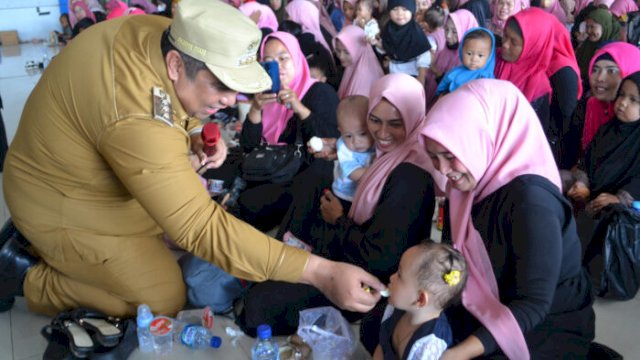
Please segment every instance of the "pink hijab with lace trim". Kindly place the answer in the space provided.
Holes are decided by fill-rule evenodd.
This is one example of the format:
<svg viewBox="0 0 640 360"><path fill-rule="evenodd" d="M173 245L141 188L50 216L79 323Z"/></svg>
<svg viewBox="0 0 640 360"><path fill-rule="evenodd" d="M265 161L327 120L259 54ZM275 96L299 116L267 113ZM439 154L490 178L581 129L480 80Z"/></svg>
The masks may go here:
<svg viewBox="0 0 640 360"><path fill-rule="evenodd" d="M265 45L269 40L274 39L278 40L286 47L293 62L295 71L294 77L287 86L294 91L301 101L309 89L316 81L311 77L307 61L301 50L297 39L289 33L277 31L268 35L263 40L260 50L260 56L264 59L264 51ZM262 113L262 121L263 127L262 134L268 144L278 144L280 136L286 127L289 119L293 116L294 112L278 102L274 102L264 106Z"/></svg>
<svg viewBox="0 0 640 360"><path fill-rule="evenodd" d="M338 95L341 99L351 95L362 95L368 97L373 83L384 75L383 71L372 48L365 38L365 34L363 29L355 25L348 25L343 28L334 39L334 46L338 39L345 47L351 56L352 64L346 67L338 90Z"/></svg>
<svg viewBox="0 0 640 360"><path fill-rule="evenodd" d="M253 1L242 4L238 9L245 15L249 17L256 11L260 11L260 14L257 25L260 28L266 28L270 29L274 32L278 31L278 21L274 12L270 7Z"/></svg>
<svg viewBox="0 0 640 360"><path fill-rule="evenodd" d="M320 43L331 53L333 53L329 45L326 41L322 33L320 26L320 13L317 6L307 0L295 0L286 5L286 10L291 20L299 24L302 28L303 32L307 32L313 34L316 41Z"/></svg>
<svg viewBox="0 0 640 360"><path fill-rule="evenodd" d="M472 206L485 198L520 175L533 174L545 177L560 189L561 184L558 170L537 116L528 101L514 85L507 81L492 79L480 79L468 83L438 101L426 118L426 124L422 131L423 138L434 140L442 145L464 164L477 181L476 189L464 193L448 185L446 193L450 203L451 228L454 245L465 257L469 271L469 278L461 300L465 308L489 330L506 356L511 359L529 359L530 355L522 332L513 314L508 307L500 302L496 278L483 240L473 224L471 214Z"/></svg>
<svg viewBox="0 0 640 360"><path fill-rule="evenodd" d="M478 23L474 15L469 11L465 9L461 9L449 14L447 21L452 21L456 29L458 40L458 46L461 46L462 40L465 33L472 28L479 27ZM437 70L443 74L455 67L461 64L458 49L449 49L446 45L446 38L441 49L438 49L434 60L434 65ZM425 86L426 104L428 109L435 101L435 95L438 84L432 71L428 71L425 80ZM444 29L442 33L444 37Z"/></svg>
<svg viewBox="0 0 640 360"><path fill-rule="evenodd" d="M419 141L420 130L424 124L425 108L417 104L424 104L424 89L416 79L406 74L400 73L394 73L383 77L374 83L369 96L369 114L384 98L396 107L401 115L406 132L406 137L403 143L388 152L383 152L376 148L376 158L360 180L349 214L355 223L362 224L371 218L379 200L380 195L388 177L399 164L406 162L411 163L434 175L434 171L431 162ZM443 179L439 184L444 185L443 176L434 177L434 179Z"/></svg>

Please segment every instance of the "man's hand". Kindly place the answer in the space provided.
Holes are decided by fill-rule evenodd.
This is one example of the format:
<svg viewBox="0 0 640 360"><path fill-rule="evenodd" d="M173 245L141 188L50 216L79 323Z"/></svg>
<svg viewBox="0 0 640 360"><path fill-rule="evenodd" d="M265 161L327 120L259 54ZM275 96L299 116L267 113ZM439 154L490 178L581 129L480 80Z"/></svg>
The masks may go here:
<svg viewBox="0 0 640 360"><path fill-rule="evenodd" d="M198 166L194 168L201 174L204 173L208 169L217 168L221 166L225 160L227 155L227 146L222 138L216 143L215 150L212 156L207 157L203 150L204 145L200 133L191 136L191 150L195 156L195 160L192 156L192 166Z"/></svg>
<svg viewBox="0 0 640 360"><path fill-rule="evenodd" d="M329 190L325 190L324 194L320 197L320 209L322 217L324 221L330 224L335 224L338 218L339 218L344 214L344 210L342 205L338 198Z"/></svg>
<svg viewBox="0 0 640 360"><path fill-rule="evenodd" d="M350 264L328 260L315 255L311 255L302 276L300 282L312 285L322 292L330 301L340 308L351 311L364 312L371 310L380 299L379 291L374 291L368 292L363 289L367 287L380 290L387 288L377 278L358 267Z"/></svg>

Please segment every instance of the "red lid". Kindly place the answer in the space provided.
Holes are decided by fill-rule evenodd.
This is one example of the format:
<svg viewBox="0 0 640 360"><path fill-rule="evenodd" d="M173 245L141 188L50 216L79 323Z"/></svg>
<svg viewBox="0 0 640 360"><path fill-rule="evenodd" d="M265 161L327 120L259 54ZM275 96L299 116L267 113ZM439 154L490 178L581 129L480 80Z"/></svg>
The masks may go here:
<svg viewBox="0 0 640 360"><path fill-rule="evenodd" d="M209 122L204 125L201 134L202 139L205 145L205 146L214 147L220 138L220 131L219 126L215 123Z"/></svg>
<svg viewBox="0 0 640 360"><path fill-rule="evenodd" d="M156 336L160 336L167 335L171 333L173 328L173 323L172 319L163 316L159 316L152 321L150 325L150 331L152 335Z"/></svg>

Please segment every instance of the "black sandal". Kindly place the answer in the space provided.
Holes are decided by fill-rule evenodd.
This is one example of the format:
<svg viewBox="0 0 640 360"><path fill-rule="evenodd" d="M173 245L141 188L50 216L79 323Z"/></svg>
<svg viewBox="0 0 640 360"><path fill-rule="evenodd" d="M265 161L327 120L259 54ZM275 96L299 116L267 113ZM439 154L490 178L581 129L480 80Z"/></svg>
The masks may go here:
<svg viewBox="0 0 640 360"><path fill-rule="evenodd" d="M52 320L51 324L46 326L42 329L41 334L49 341L50 345L55 343L51 350L47 349L46 353L54 352L61 356L60 351L62 347L67 347L76 358L87 358L95 348L95 344L86 330L73 321L69 313L64 312L59 314Z"/></svg>
<svg viewBox="0 0 640 360"><path fill-rule="evenodd" d="M91 333L96 341L101 345L105 347L114 347L118 344L123 334L121 329L117 325L120 320L116 318L110 317L100 312L82 308L76 309L71 312L71 317L77 324Z"/></svg>

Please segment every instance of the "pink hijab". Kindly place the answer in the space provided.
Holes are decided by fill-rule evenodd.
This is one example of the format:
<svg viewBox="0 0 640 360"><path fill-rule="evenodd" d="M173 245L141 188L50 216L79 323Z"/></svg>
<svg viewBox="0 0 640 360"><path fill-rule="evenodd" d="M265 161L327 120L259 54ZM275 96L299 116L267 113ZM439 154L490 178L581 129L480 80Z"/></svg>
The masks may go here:
<svg viewBox="0 0 640 360"><path fill-rule="evenodd" d="M491 26L493 31L501 33L507 20L503 20L498 17L497 4L499 0L492 0L490 4L491 4L491 11L493 15L491 19ZM522 10L530 7L530 3L529 0L514 0L514 5L512 13L508 16L510 17Z"/></svg>
<svg viewBox="0 0 640 360"><path fill-rule="evenodd" d="M79 6L85 11L86 17L91 19L95 23L97 22L95 16L86 3L82 0L75 0L70 3L69 10L69 18L72 29L78 21L81 20L76 17L74 9Z"/></svg>
<svg viewBox="0 0 640 360"><path fill-rule="evenodd" d="M351 56L352 60L352 64L345 68L341 83L337 93L341 99L351 95L359 95L368 96L373 83L384 75L383 71L374 53L372 48L365 39L364 29L352 24L344 27L334 39L334 49L337 39L344 45Z"/></svg>
<svg viewBox="0 0 640 360"><path fill-rule="evenodd" d="M319 21L321 26L330 34L331 38L335 37L337 35L337 31L326 8L323 6L323 2L319 0L309 0L318 8L319 12Z"/></svg>
<svg viewBox="0 0 640 360"><path fill-rule="evenodd" d="M575 53L571 42L570 35L564 24L556 21L552 23L552 31L554 39L553 54L546 73L549 78L564 67L571 67L576 74L578 88L577 99L581 98L583 93L582 82L580 79L580 70L577 62Z"/></svg>
<svg viewBox="0 0 640 360"><path fill-rule="evenodd" d="M474 190L465 193L447 185L447 194L450 204L451 231L455 248L461 251L467 261L469 276L462 298L464 307L489 330L506 356L511 359L529 359L530 355L521 329L509 308L500 302L497 283L483 239L475 228L471 216L472 206L485 198L520 175L533 174L545 177L560 189L561 184L558 170L537 116L528 101L511 82L493 79L481 79L470 82L438 101L427 117L422 133L424 137L437 141L463 163L478 182Z"/></svg>
<svg viewBox="0 0 640 360"><path fill-rule="evenodd" d="M550 6L545 9L546 12L548 12L552 14L563 24L567 23L567 19L565 11L563 9L560 4L559 0L552 0Z"/></svg>
<svg viewBox="0 0 640 360"><path fill-rule="evenodd" d="M511 81L522 91L529 101L533 101L546 94L551 95L552 88L546 72L551 62L553 54L555 40L553 32L555 24L558 20L550 14L539 8L529 8L512 16L521 29L523 41L522 52L516 61L512 62L505 61L501 55L501 50L498 50L495 72L495 78Z"/></svg>
<svg viewBox="0 0 640 360"><path fill-rule="evenodd" d="M447 21L452 21L456 29L458 40L458 46L461 46L462 40L465 33L472 28L479 26L475 17L471 12L465 9L461 9L449 14ZM455 67L461 64L457 49L450 49L446 47L446 39L442 49L438 49L434 60L434 65L437 70L443 74ZM428 71L425 80L425 86L426 102L427 108L431 107L435 101L435 95L438 84L432 71Z"/></svg>
<svg viewBox="0 0 640 360"><path fill-rule="evenodd" d="M135 4L136 5L141 6L144 10L144 12L148 14L152 14L157 12L157 6L147 0L130 0L129 3L133 8Z"/></svg>
<svg viewBox="0 0 640 360"><path fill-rule="evenodd" d="M611 6L610 5L610 10L616 17L620 17L630 12L638 11L638 5L632 0L615 0Z"/></svg>
<svg viewBox="0 0 640 360"><path fill-rule="evenodd" d="M120 1L115 1L109 6L110 10L106 18L108 20L109 20L123 16L130 15L144 15L145 13L144 11L136 7L129 8L124 2Z"/></svg>
<svg viewBox="0 0 640 360"><path fill-rule="evenodd" d="M263 40L260 50L260 57L264 58L264 48L266 43L271 39L277 39L285 46L289 53L294 64L295 74L288 87L294 91L301 101L309 89L316 81L310 75L308 64L304 55L301 50L297 39L292 35L288 33L278 31L267 35ZM276 102L265 105L262 112L263 136L266 140L268 144L279 144L278 140L285 128L290 118L293 116L294 112L283 105Z"/></svg>
<svg viewBox="0 0 640 360"><path fill-rule="evenodd" d="M420 167L434 175L434 171L431 162L419 141L420 132L424 122L425 111L424 107L415 105L424 103L424 89L416 79L406 74L400 73L385 75L374 83L369 96L369 114L384 98L396 107L401 115L406 132L406 137L404 142L389 152L383 152L376 148L376 159L362 177L356 191L349 216L357 224L362 224L372 217L383 187L392 171L401 163L408 162ZM433 179L442 179L442 176L437 177Z"/></svg>
<svg viewBox="0 0 640 360"><path fill-rule="evenodd" d="M620 75L622 79L631 74L640 70L640 49L633 45L625 42L618 41L607 44L597 51L592 58L589 67L589 74L591 74L594 65L600 56L607 53L611 56L618 67L620 71ZM607 102L603 102L592 96L587 101L586 111L581 144L584 151L588 146L600 127L612 119L615 115L613 106L615 101Z"/></svg>
<svg viewBox="0 0 640 360"><path fill-rule="evenodd" d="M255 2L248 2L243 4L238 8L242 13L248 17L250 17L253 12L258 11L260 12L260 16L257 25L260 28L266 28L270 29L274 32L278 31L278 22L275 14L272 9L268 6L259 3Z"/></svg>
<svg viewBox="0 0 640 360"><path fill-rule="evenodd" d="M313 34L316 41L320 43L332 54L331 48L326 41L322 33L320 26L320 17L318 7L309 1L307 0L295 0L286 5L286 10L291 20L301 25L303 32L307 32Z"/></svg>

